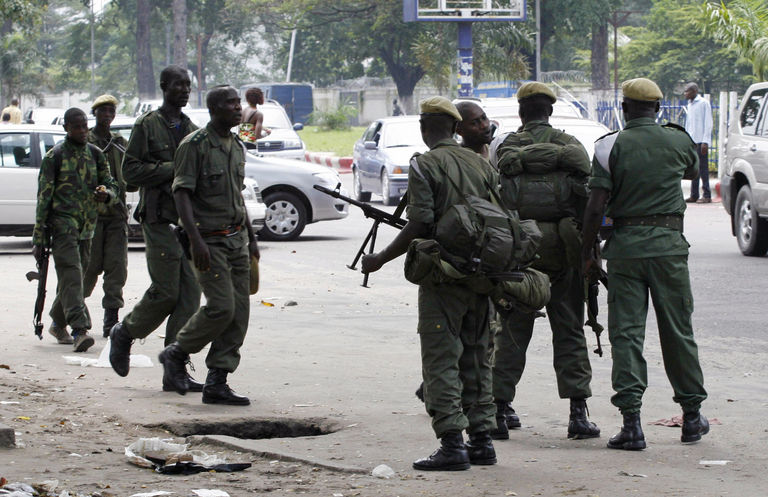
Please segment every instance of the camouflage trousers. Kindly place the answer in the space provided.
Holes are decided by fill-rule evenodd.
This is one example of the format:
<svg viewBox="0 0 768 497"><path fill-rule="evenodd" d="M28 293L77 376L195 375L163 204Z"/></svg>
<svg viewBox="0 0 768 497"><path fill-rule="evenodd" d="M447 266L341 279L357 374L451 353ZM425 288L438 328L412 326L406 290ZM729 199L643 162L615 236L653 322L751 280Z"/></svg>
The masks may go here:
<svg viewBox="0 0 768 497"><path fill-rule="evenodd" d="M84 294L86 298L92 294L99 276L103 271L103 286L104 296L102 300L102 308L107 309L116 309L124 307L123 290L127 277L127 221L120 218L99 218L91 245L90 260L83 278Z"/></svg>
<svg viewBox="0 0 768 497"><path fill-rule="evenodd" d="M58 282L57 286L56 295L49 314L55 324L61 327L69 325L73 329L80 329L89 330L91 326L91 320L89 312L85 304L83 288L83 268L88 266L91 240L80 240L78 231L74 228L54 223L52 235L52 253Z"/></svg>

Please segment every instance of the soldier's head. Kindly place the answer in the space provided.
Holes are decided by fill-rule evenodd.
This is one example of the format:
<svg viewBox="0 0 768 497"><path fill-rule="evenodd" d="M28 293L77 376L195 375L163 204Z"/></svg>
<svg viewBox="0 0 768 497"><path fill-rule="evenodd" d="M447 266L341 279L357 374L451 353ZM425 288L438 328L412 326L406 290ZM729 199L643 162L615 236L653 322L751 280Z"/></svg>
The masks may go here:
<svg viewBox="0 0 768 497"><path fill-rule="evenodd" d="M87 116L81 109L73 107L65 111L64 118L64 122L63 126L69 139L78 144L83 145L86 143L88 130Z"/></svg>
<svg viewBox="0 0 768 497"><path fill-rule="evenodd" d="M698 85L694 82L690 82L685 85L684 90L684 97L689 100L693 100L698 94L699 90Z"/></svg>
<svg viewBox="0 0 768 497"><path fill-rule="evenodd" d="M519 105L518 113L523 124L535 120L547 122L553 111L553 106L557 99L553 91L543 83L537 82L529 82L520 86L517 92L517 97Z"/></svg>
<svg viewBox="0 0 768 497"><path fill-rule="evenodd" d="M457 125L456 133L462 137L464 145L476 151L492 141L492 129L491 124L484 110L476 103L467 101L463 101L456 104L456 108L461 116L462 120Z"/></svg>
<svg viewBox="0 0 768 497"><path fill-rule="evenodd" d="M212 88L209 92L206 99L206 103L211 119L211 123L217 130L226 131L240 123L242 110L239 97L237 91L232 87L228 85L222 85Z"/></svg>
<svg viewBox="0 0 768 497"><path fill-rule="evenodd" d="M453 103L445 97L430 97L424 100L420 104L420 129L424 143L431 149L441 140L451 139L456 130L457 124L463 119Z"/></svg>
<svg viewBox="0 0 768 497"><path fill-rule="evenodd" d="M15 98L14 97L11 101L11 105L14 106L18 106L19 104L19 100Z"/></svg>
<svg viewBox="0 0 768 497"><path fill-rule="evenodd" d="M644 117L648 117L655 118L656 114L660 108L660 101L663 95L656 83L649 79L645 78L636 78L622 82L622 90L623 96L622 109L625 115L625 119L628 120Z"/></svg>
<svg viewBox="0 0 768 497"><path fill-rule="evenodd" d="M253 107L264 104L264 98L263 91L259 88L249 88L245 94L245 98L249 105Z"/></svg>
<svg viewBox="0 0 768 497"><path fill-rule="evenodd" d="M169 106L179 109L183 107L187 104L191 90L191 82L187 70L177 65L170 65L163 69L160 74L160 86L163 93L163 106Z"/></svg>
<svg viewBox="0 0 768 497"><path fill-rule="evenodd" d="M118 103L117 99L113 95L105 94L96 98L91 107L91 110L96 119L96 126L108 129L114 119L116 112L116 107Z"/></svg>

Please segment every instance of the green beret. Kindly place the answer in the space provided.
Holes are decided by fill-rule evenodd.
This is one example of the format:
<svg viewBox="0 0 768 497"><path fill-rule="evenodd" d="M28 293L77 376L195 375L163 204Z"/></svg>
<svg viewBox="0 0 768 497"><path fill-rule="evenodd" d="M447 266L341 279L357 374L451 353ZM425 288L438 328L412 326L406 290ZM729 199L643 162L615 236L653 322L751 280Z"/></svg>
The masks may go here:
<svg viewBox="0 0 768 497"><path fill-rule="evenodd" d="M420 102L420 114L445 114L452 117L458 121L462 121L462 118L455 105L451 101L444 97L440 96L434 96L426 99Z"/></svg>
<svg viewBox="0 0 768 497"><path fill-rule="evenodd" d="M663 99L663 95L656 83L649 79L645 78L636 78L622 82L622 92L625 98L641 101L655 101Z"/></svg>
<svg viewBox="0 0 768 497"><path fill-rule="evenodd" d="M118 104L118 100L113 96L108 94L104 94L96 98L91 107L92 111L98 107L103 105L110 104L116 107Z"/></svg>
<svg viewBox="0 0 768 497"><path fill-rule="evenodd" d="M542 95L548 97L553 104L557 101L557 97L551 89L543 83L537 82L529 82L520 86L517 92L517 99L519 101L525 98L537 95Z"/></svg>

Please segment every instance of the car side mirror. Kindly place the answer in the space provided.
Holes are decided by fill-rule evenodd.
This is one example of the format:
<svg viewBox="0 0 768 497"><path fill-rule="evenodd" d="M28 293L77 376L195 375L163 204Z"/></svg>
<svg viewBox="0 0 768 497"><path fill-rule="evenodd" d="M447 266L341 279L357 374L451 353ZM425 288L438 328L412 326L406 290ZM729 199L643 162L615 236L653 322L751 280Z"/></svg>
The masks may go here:
<svg viewBox="0 0 768 497"><path fill-rule="evenodd" d="M365 141L364 144L364 148L367 150L376 150L378 147L377 143L374 141Z"/></svg>
<svg viewBox="0 0 768 497"><path fill-rule="evenodd" d="M304 130L303 129L304 127L302 123L296 123L293 125L293 129L296 131Z"/></svg>

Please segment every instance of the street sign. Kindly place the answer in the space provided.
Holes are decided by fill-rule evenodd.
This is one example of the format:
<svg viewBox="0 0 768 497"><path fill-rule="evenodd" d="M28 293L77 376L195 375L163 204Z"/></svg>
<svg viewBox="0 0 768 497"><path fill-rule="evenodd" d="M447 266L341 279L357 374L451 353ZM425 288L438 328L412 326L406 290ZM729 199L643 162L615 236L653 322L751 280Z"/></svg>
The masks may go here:
<svg viewBox="0 0 768 497"><path fill-rule="evenodd" d="M473 22L480 21L521 21L526 19L526 5L525 0L404 0L403 7L404 22L423 21Z"/></svg>

